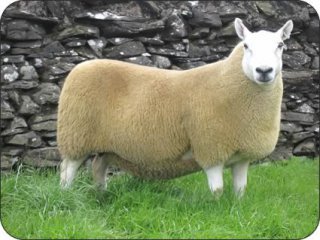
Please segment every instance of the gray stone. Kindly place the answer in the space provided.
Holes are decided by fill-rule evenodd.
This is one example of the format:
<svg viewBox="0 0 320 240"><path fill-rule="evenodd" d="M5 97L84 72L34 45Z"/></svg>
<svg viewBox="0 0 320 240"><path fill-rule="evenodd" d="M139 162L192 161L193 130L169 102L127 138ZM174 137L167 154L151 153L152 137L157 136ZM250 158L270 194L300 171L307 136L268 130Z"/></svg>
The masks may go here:
<svg viewBox="0 0 320 240"><path fill-rule="evenodd" d="M3 89L6 89L10 90L15 89L30 89L35 88L40 84L37 81L23 80L19 81L16 81L3 86Z"/></svg>
<svg viewBox="0 0 320 240"><path fill-rule="evenodd" d="M209 56L211 54L210 47L208 46L198 46L192 43L190 43L189 48L189 57L193 58L197 58L205 56Z"/></svg>
<svg viewBox="0 0 320 240"><path fill-rule="evenodd" d="M43 48L43 52L46 54L51 53L57 53L66 51L65 47L58 41L54 41L50 43Z"/></svg>
<svg viewBox="0 0 320 240"><path fill-rule="evenodd" d="M228 22L233 21L236 17L238 18L245 19L248 13L248 12L246 9L239 7L235 4L236 5L230 4L226 4L226 5L219 7L217 10L222 21L223 22Z"/></svg>
<svg viewBox="0 0 320 240"><path fill-rule="evenodd" d="M13 167L19 160L17 157L12 157L4 155L1 152L1 171L6 170L11 170Z"/></svg>
<svg viewBox="0 0 320 240"><path fill-rule="evenodd" d="M110 49L106 50L105 58L113 58L118 59L131 57L140 55L147 52L146 51L146 50L141 42L135 41L130 41L118 46L115 46Z"/></svg>
<svg viewBox="0 0 320 240"><path fill-rule="evenodd" d="M88 44L95 53L97 56L101 58L102 56L103 49L104 49L107 43L106 39L102 37L103 38L95 39L91 39L87 41L88 43Z"/></svg>
<svg viewBox="0 0 320 240"><path fill-rule="evenodd" d="M129 38L118 37L114 38L108 38L107 41L109 42L113 45L121 45L127 42L133 41L133 39Z"/></svg>
<svg viewBox="0 0 320 240"><path fill-rule="evenodd" d="M319 56L318 56L314 57L314 58L312 62L311 68L314 69L319 69Z"/></svg>
<svg viewBox="0 0 320 240"><path fill-rule="evenodd" d="M270 1L256 1L255 3L258 8L266 15L269 17L275 16L276 13L274 4Z"/></svg>
<svg viewBox="0 0 320 240"><path fill-rule="evenodd" d="M293 110L296 112L307 113L311 113L311 114L315 113L315 111L312 107L305 103L303 104L297 108Z"/></svg>
<svg viewBox="0 0 320 240"><path fill-rule="evenodd" d="M13 20L9 22L8 21L6 36L7 39L14 40L36 40L43 39L43 37L46 33L44 28L40 25L36 23L32 23L28 21L24 20Z"/></svg>
<svg viewBox="0 0 320 240"><path fill-rule="evenodd" d="M43 122L31 124L31 130L38 131L55 131L57 128L57 122L55 121L46 121L44 122Z"/></svg>
<svg viewBox="0 0 320 240"><path fill-rule="evenodd" d="M190 39L203 38L209 35L210 31L211 30L207 27L203 27L201 28L197 28L192 31L189 36L190 36Z"/></svg>
<svg viewBox="0 0 320 240"><path fill-rule="evenodd" d="M283 79L287 82L292 84L295 83L303 83L303 84L307 81L308 81L314 77L312 76L316 76L320 73L316 71L299 70L301 71L288 71L284 70L282 76L283 74Z"/></svg>
<svg viewBox="0 0 320 240"><path fill-rule="evenodd" d="M139 37L138 40L143 43L146 44L158 46L164 45L164 41L161 40L159 35L157 35L153 38L143 37Z"/></svg>
<svg viewBox="0 0 320 240"><path fill-rule="evenodd" d="M22 103L18 112L23 115L31 115L39 112L40 111L40 107L34 102L32 100L28 95L22 95L21 98Z"/></svg>
<svg viewBox="0 0 320 240"><path fill-rule="evenodd" d="M9 146L11 147L6 147L2 148L1 153L2 155L14 157L14 156L18 156L22 154L24 149L20 147L21 148L17 147L15 147Z"/></svg>
<svg viewBox="0 0 320 240"><path fill-rule="evenodd" d="M40 90L35 93L32 95L35 102L42 105L49 103L57 104L58 102L59 97L60 93L60 89L56 84L50 83L41 83L39 86Z"/></svg>
<svg viewBox="0 0 320 240"><path fill-rule="evenodd" d="M2 59L3 63L22 63L26 60L25 59L24 55L5 55L7 56L2 56Z"/></svg>
<svg viewBox="0 0 320 240"><path fill-rule="evenodd" d="M201 66L206 65L206 63L202 61L197 61L195 62L191 62L181 63L177 64L180 68L186 70L184 69L188 69L195 68Z"/></svg>
<svg viewBox="0 0 320 240"><path fill-rule="evenodd" d="M222 24L219 14L217 13L204 12L197 8L195 8L191 11L193 12L193 17L189 20L189 24L193 26L202 27L210 27L219 28L223 25Z"/></svg>
<svg viewBox="0 0 320 240"><path fill-rule="evenodd" d="M137 64L142 65L149 66L153 66L153 62L151 61L149 57L145 56L136 56L138 57L133 57L126 59L124 59L124 61Z"/></svg>
<svg viewBox="0 0 320 240"><path fill-rule="evenodd" d="M312 124L314 121L314 115L312 114L306 113L288 112L283 112L281 115L281 119L284 120L290 121L307 123Z"/></svg>
<svg viewBox="0 0 320 240"><path fill-rule="evenodd" d="M293 154L297 156L315 156L316 154L316 150L315 143L313 139L307 139L305 140L297 145L298 146L295 146L293 150Z"/></svg>
<svg viewBox="0 0 320 240"><path fill-rule="evenodd" d="M233 37L237 35L235 30L233 22L229 23L226 27L223 27L221 31L217 34L221 37Z"/></svg>
<svg viewBox="0 0 320 240"><path fill-rule="evenodd" d="M307 138L310 138L314 136L314 133L310 132L297 132L299 133L294 133L292 136L292 141L293 143L297 143Z"/></svg>
<svg viewBox="0 0 320 240"><path fill-rule="evenodd" d="M9 83L14 81L18 79L19 77L18 68L14 65L2 65L1 68L1 80L5 83Z"/></svg>
<svg viewBox="0 0 320 240"><path fill-rule="evenodd" d="M14 116L14 108L8 103L10 102L4 101L6 100L1 99L1 119L12 119Z"/></svg>
<svg viewBox="0 0 320 240"><path fill-rule="evenodd" d="M287 50L294 51L300 50L304 49L302 47L295 39L291 38L287 40L286 41Z"/></svg>
<svg viewBox="0 0 320 240"><path fill-rule="evenodd" d="M308 41L311 42L319 43L319 33L320 35L319 28L319 17L317 20L316 18L312 20L311 21L306 31Z"/></svg>
<svg viewBox="0 0 320 240"><path fill-rule="evenodd" d="M22 66L20 69L21 79L24 80L31 80L38 79L39 77L36 70L33 66L28 65L26 66Z"/></svg>
<svg viewBox="0 0 320 240"><path fill-rule="evenodd" d="M170 68L172 64L169 58L168 58L164 56L156 55L152 55L151 59L153 63L156 67L164 69L168 69Z"/></svg>
<svg viewBox="0 0 320 240"><path fill-rule="evenodd" d="M59 62L53 65L49 66L49 71L47 72L51 75L64 75L70 72L75 66L75 64L71 63L61 62Z"/></svg>
<svg viewBox="0 0 320 240"><path fill-rule="evenodd" d="M284 54L283 55L283 64L293 69L300 69L307 63L311 61L311 58L303 52L301 51L293 51L292 53Z"/></svg>
<svg viewBox="0 0 320 240"><path fill-rule="evenodd" d="M57 37L59 41L60 40L65 39L65 38L76 37L95 38L97 38L101 35L100 34L99 28L98 28L94 26L89 26L77 24L76 24L71 27L69 27L60 32Z"/></svg>
<svg viewBox="0 0 320 240"><path fill-rule="evenodd" d="M31 124L33 124L47 121L52 120L57 120L57 113L53 113L45 114L41 113L43 114L38 114L33 116L30 120Z"/></svg>
<svg viewBox="0 0 320 240"><path fill-rule="evenodd" d="M5 129L5 130L1 132L1 137L10 136L26 132L28 130L26 129L21 128L18 128L14 129Z"/></svg>
<svg viewBox="0 0 320 240"><path fill-rule="evenodd" d="M19 145L29 147L39 147L42 145L42 141L39 135L32 131L26 133L14 135L13 137L6 139L5 140L7 144L15 145Z"/></svg>
<svg viewBox="0 0 320 240"><path fill-rule="evenodd" d="M22 41L16 42L12 42L11 45L12 47L17 48L22 48L33 49L40 48L42 45L42 41L40 40L36 40L34 41L26 41L20 42Z"/></svg>
<svg viewBox="0 0 320 240"><path fill-rule="evenodd" d="M15 117L12 121L10 127L10 128L14 129L19 128L27 128L28 126L25 120L21 117Z"/></svg>
<svg viewBox="0 0 320 240"><path fill-rule="evenodd" d="M30 150L29 149L23 157L22 162L25 164L30 165L36 167L49 167L58 166L61 160L59 152L57 148L55 147L47 147L43 148Z"/></svg>
<svg viewBox="0 0 320 240"><path fill-rule="evenodd" d="M167 56L182 57L188 57L188 53L187 53L183 51L175 51L177 50L161 47L162 48L158 47L159 48L153 47L147 47L148 52L152 54L163 55Z"/></svg>
<svg viewBox="0 0 320 240"><path fill-rule="evenodd" d="M303 128L298 124L290 122L286 122L282 121L280 127L281 131L284 131L290 133L299 132L303 130Z"/></svg>
<svg viewBox="0 0 320 240"><path fill-rule="evenodd" d="M106 38L115 37L125 37L134 36L140 34L154 33L161 30L165 28L165 25L163 20L150 20L152 21L140 22L134 22L118 21L114 21L107 24L102 24L101 27L102 31L102 35L106 37Z"/></svg>
<svg viewBox="0 0 320 240"><path fill-rule="evenodd" d="M8 90L8 95L10 100L17 106L19 106L21 103L20 97L18 92L13 90L9 91Z"/></svg>
<svg viewBox="0 0 320 240"><path fill-rule="evenodd" d="M166 27L162 33L161 39L168 41L178 40L182 38L187 36L188 34L187 26L184 20L180 14L179 15L177 11L173 11L172 15L168 17L168 18L166 21Z"/></svg>
<svg viewBox="0 0 320 240"><path fill-rule="evenodd" d="M85 46L85 45L87 41L85 39L75 38L67 38L69 39L65 39L65 41L63 41L64 44L69 47L78 47Z"/></svg>
<svg viewBox="0 0 320 240"><path fill-rule="evenodd" d="M11 46L10 45L5 43L1 43L0 46L1 53L0 51L1 55L2 55L7 52L11 49Z"/></svg>
<svg viewBox="0 0 320 240"><path fill-rule="evenodd" d="M88 12L80 13L75 15L75 18L82 19L91 19L98 20L117 21L136 21L143 20L143 18L139 17L136 18L128 16L123 16L115 14L109 11L86 11Z"/></svg>

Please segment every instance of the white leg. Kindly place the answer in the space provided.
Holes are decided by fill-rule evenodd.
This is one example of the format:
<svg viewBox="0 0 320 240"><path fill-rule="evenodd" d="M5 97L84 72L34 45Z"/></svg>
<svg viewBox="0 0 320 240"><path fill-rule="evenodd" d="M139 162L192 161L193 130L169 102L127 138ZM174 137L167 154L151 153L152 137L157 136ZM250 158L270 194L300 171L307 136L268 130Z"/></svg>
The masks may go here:
<svg viewBox="0 0 320 240"><path fill-rule="evenodd" d="M232 171L233 181L234 191L238 197L242 197L244 193L247 183L247 174L249 165L249 161L239 161L241 162L237 162L232 165Z"/></svg>
<svg viewBox="0 0 320 240"><path fill-rule="evenodd" d="M80 166L84 161L87 158L83 157L85 158L77 159L73 159L65 158L62 162L60 168L60 187L64 189L69 188L74 178L77 171Z"/></svg>
<svg viewBox="0 0 320 240"><path fill-rule="evenodd" d="M219 197L222 193L223 189L223 164L222 164L206 169L205 170L208 180L209 187L211 191L214 195L215 197Z"/></svg>

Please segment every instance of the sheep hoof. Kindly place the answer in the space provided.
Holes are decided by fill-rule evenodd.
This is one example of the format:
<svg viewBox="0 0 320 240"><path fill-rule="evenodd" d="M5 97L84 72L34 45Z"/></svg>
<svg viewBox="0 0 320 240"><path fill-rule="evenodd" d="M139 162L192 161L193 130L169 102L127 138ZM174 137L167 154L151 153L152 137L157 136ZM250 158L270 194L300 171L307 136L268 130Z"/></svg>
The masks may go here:
<svg viewBox="0 0 320 240"><path fill-rule="evenodd" d="M213 196L215 200L219 200L221 197L223 193L223 188L219 188L213 191L212 192Z"/></svg>

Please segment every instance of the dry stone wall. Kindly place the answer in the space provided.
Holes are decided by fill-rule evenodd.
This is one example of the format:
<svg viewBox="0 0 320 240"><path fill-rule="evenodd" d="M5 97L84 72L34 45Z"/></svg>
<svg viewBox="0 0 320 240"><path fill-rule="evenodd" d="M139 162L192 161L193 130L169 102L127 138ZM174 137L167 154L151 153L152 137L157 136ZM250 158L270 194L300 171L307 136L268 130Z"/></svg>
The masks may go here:
<svg viewBox="0 0 320 240"><path fill-rule="evenodd" d="M60 157L56 147L56 128L58 99L65 77L76 64L93 58L107 58L167 69L188 69L217 61L226 57L238 41L233 26L234 17L242 18L251 30L263 29L276 30L289 19L293 19L295 27L291 38L287 43L288 50L284 53L284 96L282 106L282 114L281 131L276 151L269 157L273 159L287 158L292 155L315 157L319 155L319 18L315 10L304 2L292 1L169 1L156 2L148 1L99 1L84 0L80 1L20 1L7 8L1 20L1 170L9 170L18 163L22 163L38 167L55 166L59 163Z"/></svg>

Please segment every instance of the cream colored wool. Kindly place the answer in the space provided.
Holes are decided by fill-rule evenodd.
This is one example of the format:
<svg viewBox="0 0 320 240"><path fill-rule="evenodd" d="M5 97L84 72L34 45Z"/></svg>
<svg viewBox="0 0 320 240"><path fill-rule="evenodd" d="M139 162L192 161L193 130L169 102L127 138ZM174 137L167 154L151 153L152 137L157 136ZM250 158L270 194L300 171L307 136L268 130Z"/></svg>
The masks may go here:
<svg viewBox="0 0 320 240"><path fill-rule="evenodd" d="M93 153L106 153L103 159L111 164L119 166L135 175L148 178L166 178L175 177L222 163L227 164L235 155L254 160L265 157L274 150L278 137L280 121L280 112L283 87L281 73L276 78L274 84L263 87L247 79L242 70L241 63L243 56L243 43L241 42L235 48L227 59L221 61L185 71L166 70L143 66L112 60L92 60L80 64L73 69L65 81L59 101L57 138L59 150L64 158L77 160ZM190 148L193 152L194 158L180 159Z"/></svg>

